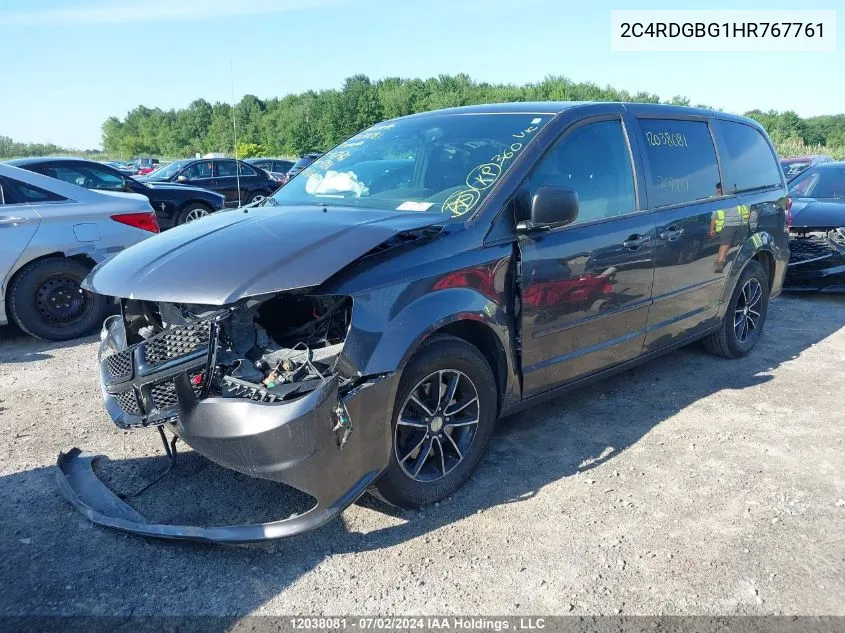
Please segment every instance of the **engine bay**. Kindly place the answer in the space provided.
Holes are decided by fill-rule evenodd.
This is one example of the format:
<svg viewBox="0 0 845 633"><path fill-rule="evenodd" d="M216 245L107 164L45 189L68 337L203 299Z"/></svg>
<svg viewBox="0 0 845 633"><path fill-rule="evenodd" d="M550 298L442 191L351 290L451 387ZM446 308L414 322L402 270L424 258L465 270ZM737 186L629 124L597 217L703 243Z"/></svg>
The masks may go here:
<svg viewBox="0 0 845 633"><path fill-rule="evenodd" d="M130 346L158 337L167 332L208 332L208 362L203 374L191 378L195 385L202 385L201 397L245 398L268 403L290 400L305 395L334 375L335 364L344 344L351 317L352 299L344 296L314 296L292 293L284 293L269 297L249 299L230 307L216 308L194 305L125 300L122 306L127 342ZM185 349L197 349L202 343L201 339L185 344Z"/></svg>

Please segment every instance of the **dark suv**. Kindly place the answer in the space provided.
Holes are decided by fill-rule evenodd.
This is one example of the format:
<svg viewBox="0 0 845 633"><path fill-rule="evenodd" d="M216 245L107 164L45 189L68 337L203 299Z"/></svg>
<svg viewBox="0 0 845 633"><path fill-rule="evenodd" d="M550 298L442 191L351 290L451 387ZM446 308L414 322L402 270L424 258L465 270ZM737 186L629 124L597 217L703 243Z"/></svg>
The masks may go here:
<svg viewBox="0 0 845 633"><path fill-rule="evenodd" d="M217 192L225 196L227 206L236 207L257 202L269 196L278 189L279 183L263 170L241 161L223 158L191 159L174 161L139 179L144 183L159 182L169 182L194 185Z"/></svg>
<svg viewBox="0 0 845 633"><path fill-rule="evenodd" d="M105 191L120 191L141 194L148 198L162 229L189 222L200 218L224 208L224 198L220 194L197 187L159 183L143 183L111 166L89 160L74 158L29 158L5 161L11 165L90 189Z"/></svg>
<svg viewBox="0 0 845 633"><path fill-rule="evenodd" d="M99 293L123 297L121 313L104 324L100 371L106 407L118 427L163 426L213 461L246 474L289 484L316 499L314 508L296 517L260 525L221 528L149 525L132 510L103 505L87 515L102 523L150 535L232 541L281 537L315 527L331 519L369 487L393 505L417 507L442 499L464 484L481 459L497 418L701 339L709 351L731 359L749 354L762 334L770 298L780 293L788 256L787 193L773 147L760 125L746 118L684 107L604 103L518 103L458 108L400 118L367 129L318 159L255 211L218 215L131 247L94 271L84 287ZM74 472L87 467L76 453L59 458L67 493L76 500ZM178 266L157 266L162 257Z"/></svg>

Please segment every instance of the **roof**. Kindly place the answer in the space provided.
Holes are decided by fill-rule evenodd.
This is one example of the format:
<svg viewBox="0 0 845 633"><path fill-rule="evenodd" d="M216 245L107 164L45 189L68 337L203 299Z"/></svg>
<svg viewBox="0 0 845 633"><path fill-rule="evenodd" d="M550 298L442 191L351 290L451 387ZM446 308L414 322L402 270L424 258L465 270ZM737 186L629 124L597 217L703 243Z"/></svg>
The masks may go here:
<svg viewBox="0 0 845 633"><path fill-rule="evenodd" d="M762 126L756 121L747 117L704 108L697 108L665 104L622 102L564 101L548 101L546 102L513 102L462 106L413 114L403 118L412 118L439 115L480 114L534 114L557 115L567 111L590 108L597 106L619 106L637 116L674 116L713 118L744 123L762 130Z"/></svg>
<svg viewBox="0 0 845 633"><path fill-rule="evenodd" d="M80 157L30 157L28 158L20 158L3 161L5 164L14 166L29 165L33 165L48 162L79 161L94 163L98 163L98 161Z"/></svg>

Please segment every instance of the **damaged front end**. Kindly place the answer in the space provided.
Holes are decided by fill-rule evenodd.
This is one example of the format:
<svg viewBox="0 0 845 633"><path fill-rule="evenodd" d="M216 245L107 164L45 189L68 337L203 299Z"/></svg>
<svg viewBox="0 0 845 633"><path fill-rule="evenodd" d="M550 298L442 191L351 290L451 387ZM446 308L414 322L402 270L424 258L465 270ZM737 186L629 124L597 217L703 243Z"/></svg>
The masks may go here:
<svg viewBox="0 0 845 633"><path fill-rule="evenodd" d="M67 497L94 522L138 533L161 537L241 542L281 537L311 529L333 518L362 494L388 464L390 447L390 405L395 387L394 374L368 377L341 375L337 370L351 322L352 298L345 296L313 296L301 291L244 299L231 306L205 306L123 299L120 314L105 321L99 357L101 382L106 409L120 428L166 427L205 457L234 471L287 484L315 498L315 506L303 515L267 524L213 528L151 524L112 494L94 476L89 457L72 452L59 457L60 484Z"/></svg>
<svg viewBox="0 0 845 633"><path fill-rule="evenodd" d="M784 291L845 292L845 228L836 228L826 232L804 233L793 235L790 240L790 257L784 282Z"/></svg>

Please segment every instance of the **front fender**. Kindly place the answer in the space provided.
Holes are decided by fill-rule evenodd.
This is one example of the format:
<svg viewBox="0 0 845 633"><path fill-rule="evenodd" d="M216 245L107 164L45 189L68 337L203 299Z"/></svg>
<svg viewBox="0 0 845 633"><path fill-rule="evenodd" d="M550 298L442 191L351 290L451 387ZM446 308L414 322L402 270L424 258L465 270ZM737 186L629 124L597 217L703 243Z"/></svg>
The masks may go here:
<svg viewBox="0 0 845 633"><path fill-rule="evenodd" d="M464 320L472 320L482 323L491 329L505 350L510 350L510 319L503 302L470 288L450 288L429 293L407 304L385 321L378 311L380 306L384 306L384 298L377 293L363 298L356 298L351 327L340 361L341 373L364 375L372 375L394 372L401 369L423 341L434 332L453 322ZM512 361L507 352L509 366ZM381 329L375 329L380 322Z"/></svg>

